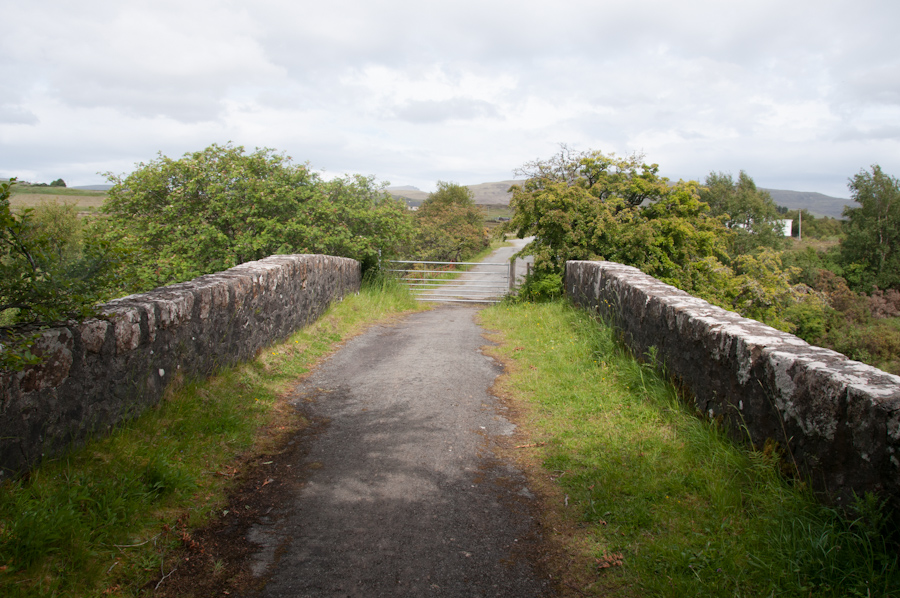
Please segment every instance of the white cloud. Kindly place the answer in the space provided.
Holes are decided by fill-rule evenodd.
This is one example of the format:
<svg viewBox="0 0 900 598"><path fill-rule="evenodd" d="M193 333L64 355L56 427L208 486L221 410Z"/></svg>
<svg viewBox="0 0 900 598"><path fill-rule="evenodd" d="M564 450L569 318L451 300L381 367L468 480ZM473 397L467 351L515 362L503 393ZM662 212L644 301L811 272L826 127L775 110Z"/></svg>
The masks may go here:
<svg viewBox="0 0 900 598"><path fill-rule="evenodd" d="M359 172L429 189L438 178L470 183L507 178L524 161L553 154L559 142L623 154L642 150L670 176L698 177L712 170L746 170L761 186L813 184L807 190L844 194L847 176L876 161L891 173L900 173L900 64L894 28L900 20L900 5L892 0L861 0L852 6L833 0L735 2L639 0L627 3L470 1L436 4L399 0L374 3L352 0L312 3L260 0L252 5L232 0L161 1L141 4L96 0L47 0L3 7L9 27L0 41L0 169L96 183L96 170L126 171L136 161L153 159L157 151L176 156L217 142L274 147L331 172Z"/></svg>
<svg viewBox="0 0 900 598"><path fill-rule="evenodd" d="M398 118L414 123L440 123L449 121L470 120L485 118L498 118L502 117L496 106L485 101L458 97L445 100L429 100L409 102L395 109L394 113Z"/></svg>
<svg viewBox="0 0 900 598"><path fill-rule="evenodd" d="M34 125L38 123L38 118L33 112L20 105L4 103L0 105L0 123L4 124L27 125Z"/></svg>

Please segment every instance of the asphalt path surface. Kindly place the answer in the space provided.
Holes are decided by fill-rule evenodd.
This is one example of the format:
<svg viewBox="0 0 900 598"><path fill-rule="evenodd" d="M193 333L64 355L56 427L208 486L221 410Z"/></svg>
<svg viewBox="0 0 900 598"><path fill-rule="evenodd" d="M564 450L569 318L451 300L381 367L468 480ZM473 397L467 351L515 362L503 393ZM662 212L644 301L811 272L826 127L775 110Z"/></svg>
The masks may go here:
<svg viewBox="0 0 900 598"><path fill-rule="evenodd" d="M524 239L509 239L510 246L500 248L495 251L487 258L483 261L496 262L508 262L514 254L524 248L534 237L528 237ZM529 265L533 264L533 256L527 256L523 258L517 258L515 273L516 273L517 285L521 283L526 274L526 270Z"/></svg>
<svg viewBox="0 0 900 598"><path fill-rule="evenodd" d="M533 512L537 505L520 470L496 456L495 448L508 440L515 427L506 417L506 408L489 390L502 367L480 351L487 342L474 318L479 307L447 305L411 315L394 324L376 327L348 342L296 389L295 403L314 424L296 441L303 444L295 465L300 479L288 500L250 530L248 538L260 547L254 558L254 572L263 582L253 597L374 597L379 596L526 597L553 596L552 586L534 564L542 542Z"/></svg>

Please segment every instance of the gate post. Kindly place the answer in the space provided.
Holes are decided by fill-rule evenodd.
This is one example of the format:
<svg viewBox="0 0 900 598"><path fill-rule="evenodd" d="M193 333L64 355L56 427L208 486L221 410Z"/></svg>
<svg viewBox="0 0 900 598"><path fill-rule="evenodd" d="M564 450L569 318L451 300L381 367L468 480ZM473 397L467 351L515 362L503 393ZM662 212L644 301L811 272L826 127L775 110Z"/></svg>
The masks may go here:
<svg viewBox="0 0 900 598"><path fill-rule="evenodd" d="M516 260L513 256L510 261L509 266L509 292L513 293L515 290Z"/></svg>

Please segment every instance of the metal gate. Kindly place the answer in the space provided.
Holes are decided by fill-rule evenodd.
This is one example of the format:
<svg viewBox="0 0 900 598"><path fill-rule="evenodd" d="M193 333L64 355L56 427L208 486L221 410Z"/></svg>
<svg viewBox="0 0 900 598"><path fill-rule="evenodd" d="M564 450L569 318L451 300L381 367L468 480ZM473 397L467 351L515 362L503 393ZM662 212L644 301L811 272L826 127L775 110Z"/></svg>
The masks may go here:
<svg viewBox="0 0 900 598"><path fill-rule="evenodd" d="M389 262L397 267L387 270L397 275L400 281L410 289L419 301L488 303L497 303L507 294L514 289L515 275L515 259L508 262L449 262L401 260L393 260Z"/></svg>

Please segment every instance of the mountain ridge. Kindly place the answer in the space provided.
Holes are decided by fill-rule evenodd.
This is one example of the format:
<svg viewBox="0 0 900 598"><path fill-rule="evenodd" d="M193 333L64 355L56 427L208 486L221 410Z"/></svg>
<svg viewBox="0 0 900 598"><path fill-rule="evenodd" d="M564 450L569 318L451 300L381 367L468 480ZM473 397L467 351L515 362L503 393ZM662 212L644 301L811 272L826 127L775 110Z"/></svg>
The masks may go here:
<svg viewBox="0 0 900 598"><path fill-rule="evenodd" d="M792 210L804 209L817 217L826 216L834 218L842 218L842 213L845 206L853 206L854 202L850 199L830 196L816 192L810 192L776 189L758 188L769 193L776 204ZM507 190L513 185L524 181L510 180L500 181L476 184L466 186L473 192L475 204L480 205L509 205L511 195ZM395 197L402 198L411 206L418 206L428 197L429 193L418 189L411 185L387 187L387 191Z"/></svg>

